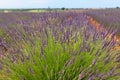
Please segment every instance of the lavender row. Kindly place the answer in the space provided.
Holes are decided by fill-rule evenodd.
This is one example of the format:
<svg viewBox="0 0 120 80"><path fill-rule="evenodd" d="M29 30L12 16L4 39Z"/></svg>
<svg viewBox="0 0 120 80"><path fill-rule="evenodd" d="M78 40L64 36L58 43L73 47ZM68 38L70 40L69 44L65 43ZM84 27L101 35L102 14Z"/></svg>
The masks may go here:
<svg viewBox="0 0 120 80"><path fill-rule="evenodd" d="M102 25L105 27L112 27L113 29L117 28L118 29L118 33L116 34L120 35L119 31L120 29L119 25L120 27L120 9L100 9L98 10L90 10L92 11L88 10L85 14L86 14L92 17Z"/></svg>

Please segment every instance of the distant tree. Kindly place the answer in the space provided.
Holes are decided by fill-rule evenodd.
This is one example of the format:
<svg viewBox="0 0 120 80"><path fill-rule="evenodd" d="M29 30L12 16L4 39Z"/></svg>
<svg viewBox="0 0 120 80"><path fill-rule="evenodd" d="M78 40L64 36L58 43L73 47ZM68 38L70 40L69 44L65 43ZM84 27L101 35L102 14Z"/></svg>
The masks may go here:
<svg viewBox="0 0 120 80"><path fill-rule="evenodd" d="M52 10L48 5L48 11L52 11Z"/></svg>
<svg viewBox="0 0 120 80"><path fill-rule="evenodd" d="M116 8L117 9L119 9L118 5Z"/></svg>
<svg viewBox="0 0 120 80"><path fill-rule="evenodd" d="M64 6L63 8L62 6L61 10L65 10Z"/></svg>
<svg viewBox="0 0 120 80"><path fill-rule="evenodd" d="M68 8L65 9L68 10Z"/></svg>

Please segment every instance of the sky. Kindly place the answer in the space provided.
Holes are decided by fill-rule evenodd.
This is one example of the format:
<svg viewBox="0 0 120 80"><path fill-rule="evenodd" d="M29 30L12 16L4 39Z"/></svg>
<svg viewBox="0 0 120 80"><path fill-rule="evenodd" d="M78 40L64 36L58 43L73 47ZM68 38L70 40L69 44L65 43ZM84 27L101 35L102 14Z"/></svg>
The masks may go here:
<svg viewBox="0 0 120 80"><path fill-rule="evenodd" d="M47 7L52 8L63 8L61 7L70 8L107 8L118 7L116 6L120 7L120 0L0 0L0 8L49 8Z"/></svg>

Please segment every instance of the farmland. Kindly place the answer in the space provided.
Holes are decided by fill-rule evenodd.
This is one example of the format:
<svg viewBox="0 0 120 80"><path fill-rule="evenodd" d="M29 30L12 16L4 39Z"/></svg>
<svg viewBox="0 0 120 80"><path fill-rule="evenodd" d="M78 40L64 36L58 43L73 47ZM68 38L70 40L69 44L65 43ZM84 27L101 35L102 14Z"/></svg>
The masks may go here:
<svg viewBox="0 0 120 80"><path fill-rule="evenodd" d="M110 10L92 10L94 11L88 10L81 10L83 11L77 10L60 11L40 12L11 12L5 13L1 12L0 15L0 80L119 80L120 76L120 50L119 46L120 46L119 38L120 22L118 18L119 16L120 11L116 9L116 13L112 13L110 8ZM113 21L112 20L113 23L111 23L111 17ZM105 11L107 11L107 15L106 13ZM101 16L106 15L103 17ZM116 19L116 23L114 21L115 21ZM107 16L110 15L112 16Z"/></svg>

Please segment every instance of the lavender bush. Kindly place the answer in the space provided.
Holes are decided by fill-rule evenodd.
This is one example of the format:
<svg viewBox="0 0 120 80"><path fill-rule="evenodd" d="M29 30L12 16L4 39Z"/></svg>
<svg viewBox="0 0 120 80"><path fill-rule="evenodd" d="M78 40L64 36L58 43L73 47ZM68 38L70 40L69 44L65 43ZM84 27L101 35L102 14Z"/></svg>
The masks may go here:
<svg viewBox="0 0 120 80"><path fill-rule="evenodd" d="M5 80L117 80L120 78L119 76L120 72L119 67L120 69L119 62L119 55L120 51L118 50L114 50L115 45L117 45L116 40L115 42L113 33L115 32L110 29L106 31L102 30L104 31L99 32L93 27L87 18L87 16L82 13L76 12L45 12L41 13L5 13L7 14L0 13L1 20L1 24L0 28L1 32L0 45L1 43L0 60L0 79ZM112 33L112 37L111 38L107 38L108 33Z"/></svg>

